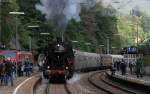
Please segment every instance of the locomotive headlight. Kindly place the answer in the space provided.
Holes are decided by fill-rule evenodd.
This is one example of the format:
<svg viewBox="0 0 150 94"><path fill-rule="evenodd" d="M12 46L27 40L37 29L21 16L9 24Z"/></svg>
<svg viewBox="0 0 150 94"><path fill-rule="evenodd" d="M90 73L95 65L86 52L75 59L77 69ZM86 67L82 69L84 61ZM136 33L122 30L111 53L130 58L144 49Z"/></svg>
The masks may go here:
<svg viewBox="0 0 150 94"><path fill-rule="evenodd" d="M65 68L68 70L68 67Z"/></svg>
<svg viewBox="0 0 150 94"><path fill-rule="evenodd" d="M60 47L60 44L57 44L57 47Z"/></svg>
<svg viewBox="0 0 150 94"><path fill-rule="evenodd" d="M50 67L51 66L47 66L48 70Z"/></svg>

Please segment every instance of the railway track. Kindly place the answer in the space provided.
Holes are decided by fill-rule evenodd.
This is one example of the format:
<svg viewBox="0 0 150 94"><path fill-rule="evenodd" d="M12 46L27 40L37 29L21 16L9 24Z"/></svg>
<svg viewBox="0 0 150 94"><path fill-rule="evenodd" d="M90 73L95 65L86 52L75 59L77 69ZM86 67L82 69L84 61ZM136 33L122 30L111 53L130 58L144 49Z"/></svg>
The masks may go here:
<svg viewBox="0 0 150 94"><path fill-rule="evenodd" d="M48 84L50 83L45 79L43 79L44 81L40 87L36 89L39 91L33 94L142 94L140 93L132 92L132 91L124 89L121 87L119 87L120 85L117 86L117 84L112 83L107 79L105 78L104 72L106 71L100 71L98 72L99 71L95 72L84 73L78 74L80 75L80 79L78 81L71 83L66 82L65 84L61 83L52 83ZM41 89L43 90L40 90Z"/></svg>
<svg viewBox="0 0 150 94"><path fill-rule="evenodd" d="M49 84L46 89L46 94L72 94L69 89L68 90L67 84Z"/></svg>
<svg viewBox="0 0 150 94"><path fill-rule="evenodd" d="M52 83L48 85L45 91L47 92L42 94L106 94L104 93L96 93L91 90L84 87L84 86L88 86L86 84L82 84L80 83L84 80L87 80L88 76L84 74L88 74L86 73L82 74L79 75L81 76L79 80L72 83L71 81L71 83L67 82L66 84L54 84ZM84 77L86 78L83 78Z"/></svg>
<svg viewBox="0 0 150 94"><path fill-rule="evenodd" d="M102 90L97 88L92 84L90 83L88 79L90 76L91 75L94 73L92 72L84 74L83 75L83 76L80 81L81 82L79 82L81 86L85 88L85 89L90 91L91 93L88 94L108 94Z"/></svg>
<svg viewBox="0 0 150 94"><path fill-rule="evenodd" d="M104 76L104 71L102 72L96 72L92 74L89 76L88 80L92 85L101 90L102 90L108 94L137 94L137 93L127 90L124 89L115 85L109 83L103 80Z"/></svg>

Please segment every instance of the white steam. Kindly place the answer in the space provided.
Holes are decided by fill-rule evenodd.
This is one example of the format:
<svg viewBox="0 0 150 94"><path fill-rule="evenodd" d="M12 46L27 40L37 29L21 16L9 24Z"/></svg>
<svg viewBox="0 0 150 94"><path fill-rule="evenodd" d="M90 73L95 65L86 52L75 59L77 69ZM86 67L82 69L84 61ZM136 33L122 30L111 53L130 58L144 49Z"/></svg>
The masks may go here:
<svg viewBox="0 0 150 94"><path fill-rule="evenodd" d="M67 81L68 84L72 84L77 83L80 79L80 75L78 74L74 74L72 78L68 80Z"/></svg>
<svg viewBox="0 0 150 94"><path fill-rule="evenodd" d="M37 3L36 8L42 12L42 14L43 14L45 15L47 19L53 19L57 16L60 15L58 16L62 16L66 17L66 20L74 19L78 21L80 19L79 15L80 11L80 3L79 1L81 0L42 0L40 5L39 3L38 5Z"/></svg>
<svg viewBox="0 0 150 94"><path fill-rule="evenodd" d="M87 4L87 3L91 3L91 1L95 2L95 0L42 0L41 3L42 4L37 4L36 7L37 10L41 11L42 14L44 14L46 19L49 20L53 21L54 25L60 30L66 29L65 28L69 20L73 19L77 21L80 21L80 16L81 6L84 2L85 5L85 2L88 6L89 5L91 4Z"/></svg>

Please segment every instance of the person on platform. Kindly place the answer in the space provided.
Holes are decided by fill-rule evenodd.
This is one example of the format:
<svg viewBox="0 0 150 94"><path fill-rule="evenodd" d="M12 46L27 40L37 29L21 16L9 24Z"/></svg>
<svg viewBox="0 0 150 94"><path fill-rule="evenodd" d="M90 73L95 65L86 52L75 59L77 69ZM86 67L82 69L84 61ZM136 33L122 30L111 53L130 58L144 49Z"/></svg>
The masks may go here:
<svg viewBox="0 0 150 94"><path fill-rule="evenodd" d="M12 74L14 81L16 78L16 67L15 62L11 62L12 64Z"/></svg>
<svg viewBox="0 0 150 94"><path fill-rule="evenodd" d="M120 67L121 61L119 59L116 63L116 67L117 71L120 71Z"/></svg>
<svg viewBox="0 0 150 94"><path fill-rule="evenodd" d="M30 76L30 67L31 69L30 65L30 61L28 57L27 57L25 61L24 62L25 66L25 70L26 76Z"/></svg>
<svg viewBox="0 0 150 94"><path fill-rule="evenodd" d="M143 77L143 62L142 58L138 58L136 62L136 72L137 78L142 77Z"/></svg>
<svg viewBox="0 0 150 94"><path fill-rule="evenodd" d="M13 65L11 61L10 62L10 58L9 57L5 63L6 69L5 82L5 84L8 85L9 83L10 82L11 82L11 86L13 86L14 85L13 80Z"/></svg>
<svg viewBox="0 0 150 94"><path fill-rule="evenodd" d="M5 67L4 60L2 59L0 59L0 80L1 86L4 82L5 72Z"/></svg>
<svg viewBox="0 0 150 94"><path fill-rule="evenodd" d="M20 72L21 76L24 76L25 66L24 62L22 62L21 65L21 74Z"/></svg>
<svg viewBox="0 0 150 94"><path fill-rule="evenodd" d="M19 60L18 64L18 68L17 70L18 72L18 76L21 76L21 62Z"/></svg>
<svg viewBox="0 0 150 94"><path fill-rule="evenodd" d="M133 73L134 64L133 61L130 61L129 64L130 74L134 74Z"/></svg>
<svg viewBox="0 0 150 94"><path fill-rule="evenodd" d="M2 67L3 61L1 57L0 60L0 83L2 80L2 73L1 75L2 71Z"/></svg>
<svg viewBox="0 0 150 94"><path fill-rule="evenodd" d="M114 61L112 65L111 70L112 73L110 74L115 75L116 70L117 66L117 61Z"/></svg>
<svg viewBox="0 0 150 94"><path fill-rule="evenodd" d="M120 65L121 70L121 74L124 75L126 74L126 65L127 65L125 61L124 60L123 58Z"/></svg>
<svg viewBox="0 0 150 94"><path fill-rule="evenodd" d="M30 75L33 71L33 64L30 60L29 64L30 68Z"/></svg>

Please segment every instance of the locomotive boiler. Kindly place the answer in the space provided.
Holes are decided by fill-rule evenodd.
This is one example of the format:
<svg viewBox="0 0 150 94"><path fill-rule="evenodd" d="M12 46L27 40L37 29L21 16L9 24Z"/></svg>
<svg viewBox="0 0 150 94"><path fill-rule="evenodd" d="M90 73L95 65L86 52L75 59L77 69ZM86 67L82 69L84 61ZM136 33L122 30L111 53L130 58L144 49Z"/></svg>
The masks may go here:
<svg viewBox="0 0 150 94"><path fill-rule="evenodd" d="M73 76L74 68L74 62L75 64L74 58L74 54L72 48L69 44L66 43L61 41L61 39L57 38L57 41L49 44L46 48L45 55L45 59L43 65L43 76L51 81L55 79L57 79L65 81L67 79L71 78Z"/></svg>

